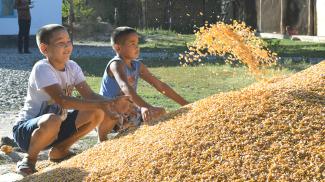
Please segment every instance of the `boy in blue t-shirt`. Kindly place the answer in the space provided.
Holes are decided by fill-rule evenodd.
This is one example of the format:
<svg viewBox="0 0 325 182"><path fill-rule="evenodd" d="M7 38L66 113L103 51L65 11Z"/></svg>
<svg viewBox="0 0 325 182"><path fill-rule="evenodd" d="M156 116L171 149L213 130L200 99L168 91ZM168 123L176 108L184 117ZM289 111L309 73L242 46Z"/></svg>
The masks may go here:
<svg viewBox="0 0 325 182"><path fill-rule="evenodd" d="M111 43L113 48L116 53L115 57L109 61L105 70L102 81L100 91L100 95L110 98L114 98L118 96L125 95L130 96L131 99L138 108L135 115L138 116L125 116L118 118L107 117L98 127L99 141L103 141L107 140L107 133L109 132L118 124L120 128L124 128L128 125L139 125L141 121L148 122L159 117L165 113L165 109L161 107L155 107L146 102L138 95L136 91L139 77L147 82L160 92L176 102L182 106L190 103L187 101L166 84L154 76L143 63L134 59L138 58L140 50L138 45L139 41L139 37L135 29L128 27L118 27L113 32L111 36ZM116 122L112 122L113 119Z"/></svg>

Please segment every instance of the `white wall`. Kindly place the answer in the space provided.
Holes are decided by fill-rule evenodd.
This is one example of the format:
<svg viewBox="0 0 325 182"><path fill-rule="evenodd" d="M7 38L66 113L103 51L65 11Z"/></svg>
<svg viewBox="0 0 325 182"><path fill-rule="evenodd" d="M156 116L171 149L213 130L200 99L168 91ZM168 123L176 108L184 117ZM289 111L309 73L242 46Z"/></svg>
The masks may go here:
<svg viewBox="0 0 325 182"><path fill-rule="evenodd" d="M62 1L60 0L31 0L34 2L34 6L31 10L31 24L30 33L31 35L35 35L37 31L41 26L52 23L62 24ZM17 35L18 31L18 22L17 17L11 17L9 18L0 18L0 35Z"/></svg>
<svg viewBox="0 0 325 182"><path fill-rule="evenodd" d="M320 36L325 36L325 0L317 0L316 4L317 12L317 35Z"/></svg>

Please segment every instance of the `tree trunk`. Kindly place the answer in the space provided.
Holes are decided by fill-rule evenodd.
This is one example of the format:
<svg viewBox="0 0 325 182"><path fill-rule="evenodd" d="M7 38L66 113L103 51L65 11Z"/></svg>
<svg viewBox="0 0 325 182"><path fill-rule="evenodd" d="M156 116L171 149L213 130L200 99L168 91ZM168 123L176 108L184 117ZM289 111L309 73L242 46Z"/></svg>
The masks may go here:
<svg viewBox="0 0 325 182"><path fill-rule="evenodd" d="M221 21L225 22L229 22L229 17L233 16L229 14L234 12L230 11L231 5L233 2L233 0L221 0L221 13L220 11L221 17Z"/></svg>
<svg viewBox="0 0 325 182"><path fill-rule="evenodd" d="M146 16L147 12L145 11L147 11L146 2L147 4L146 0L142 0L140 1L141 5L141 28L147 28Z"/></svg>
<svg viewBox="0 0 325 182"><path fill-rule="evenodd" d="M281 7L280 11L281 15L280 13L280 30L281 34L285 34L286 33L286 29L284 23L284 4L283 0L280 0L280 9Z"/></svg>
<svg viewBox="0 0 325 182"><path fill-rule="evenodd" d="M168 0L166 1L165 12L165 16L164 20L165 22L165 28L168 28L170 31L172 27L172 16L171 12L172 8L172 0Z"/></svg>
<svg viewBox="0 0 325 182"><path fill-rule="evenodd" d="M202 19L202 25L204 25L206 21L206 0L202 0L202 7L203 5L202 10L202 14L203 12Z"/></svg>

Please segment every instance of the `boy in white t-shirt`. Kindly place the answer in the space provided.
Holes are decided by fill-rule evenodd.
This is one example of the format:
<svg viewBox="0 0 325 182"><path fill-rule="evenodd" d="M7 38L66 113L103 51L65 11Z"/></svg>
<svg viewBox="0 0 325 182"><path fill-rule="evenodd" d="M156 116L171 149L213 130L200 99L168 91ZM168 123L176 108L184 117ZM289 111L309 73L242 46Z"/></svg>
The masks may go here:
<svg viewBox="0 0 325 182"><path fill-rule="evenodd" d="M27 175L36 172L35 166L39 152L50 147L49 155L49 159L55 161L61 160L72 154L69 150L70 146L83 136L87 134L103 121L104 115L111 115L112 117L118 113L124 113L128 112L133 108L129 98L124 96L113 100L105 98L93 92L86 82L82 71L76 62L69 60L73 47L67 31L63 26L55 24L51 24L42 27L37 33L36 38L40 52L47 58L37 62L34 66L29 77L27 97L19 118L13 128L13 136L20 148L28 153L21 161L17 163L17 172ZM82 99L76 98L71 96L74 88L80 93Z"/></svg>

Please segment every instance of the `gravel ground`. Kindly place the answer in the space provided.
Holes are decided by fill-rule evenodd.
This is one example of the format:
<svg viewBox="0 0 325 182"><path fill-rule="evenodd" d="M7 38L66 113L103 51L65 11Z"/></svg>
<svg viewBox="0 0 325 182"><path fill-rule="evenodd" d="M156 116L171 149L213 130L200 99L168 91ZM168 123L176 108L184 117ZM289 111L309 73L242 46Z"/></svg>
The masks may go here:
<svg viewBox="0 0 325 182"><path fill-rule="evenodd" d="M1 48L0 51L0 136L7 136L11 137L11 124L15 121L17 114L19 110L22 106L26 95L26 89L28 77L33 64L37 59L41 58L41 54L36 54L36 50L33 49L34 54L17 54L15 49L5 49Z"/></svg>

